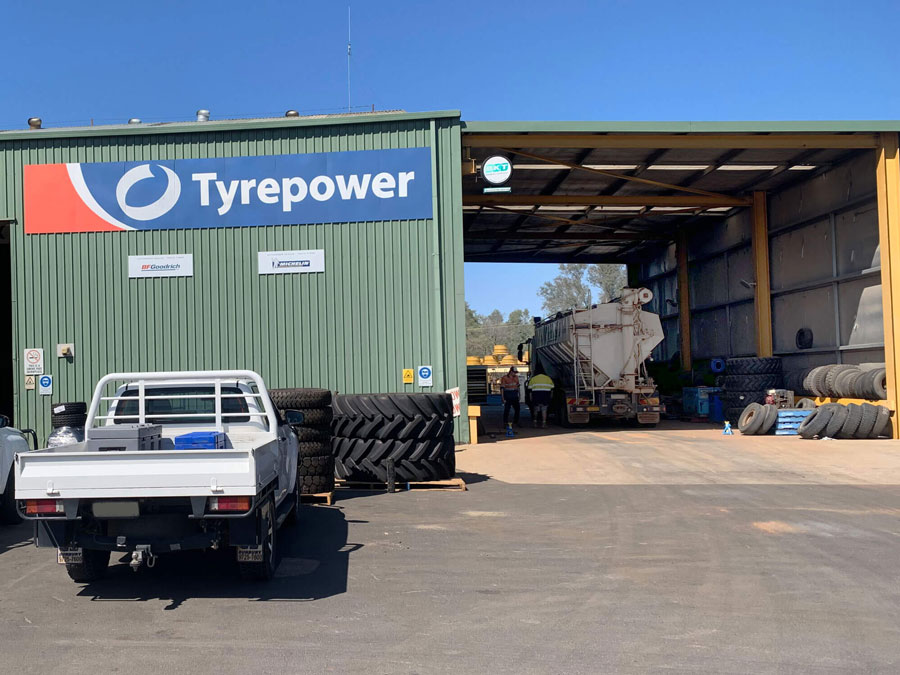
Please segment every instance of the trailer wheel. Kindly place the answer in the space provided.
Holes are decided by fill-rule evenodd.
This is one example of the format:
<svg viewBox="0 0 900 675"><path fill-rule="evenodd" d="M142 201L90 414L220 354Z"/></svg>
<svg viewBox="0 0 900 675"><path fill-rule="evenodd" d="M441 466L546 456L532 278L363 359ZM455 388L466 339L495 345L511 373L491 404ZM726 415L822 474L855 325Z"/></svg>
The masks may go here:
<svg viewBox="0 0 900 675"><path fill-rule="evenodd" d="M15 524L20 522L21 520L16 508L14 493L14 468L11 466L10 471L5 483L4 491L0 496L0 523L7 524Z"/></svg>
<svg viewBox="0 0 900 675"><path fill-rule="evenodd" d="M276 543L277 537L274 498L270 496L258 511L259 527L262 537L261 543L263 560L258 562L239 562L239 569L241 577L248 581L267 581L273 578L276 567Z"/></svg>
<svg viewBox="0 0 900 675"><path fill-rule="evenodd" d="M65 567L68 574L72 580L78 583L88 583L99 579L106 575L108 567L110 555L110 551L82 549L82 563L66 563Z"/></svg>

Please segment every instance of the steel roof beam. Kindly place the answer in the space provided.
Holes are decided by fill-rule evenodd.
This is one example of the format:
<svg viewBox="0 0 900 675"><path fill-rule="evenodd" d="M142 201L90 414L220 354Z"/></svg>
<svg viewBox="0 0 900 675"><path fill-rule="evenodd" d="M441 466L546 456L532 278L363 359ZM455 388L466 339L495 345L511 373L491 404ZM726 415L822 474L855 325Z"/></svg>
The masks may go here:
<svg viewBox="0 0 900 675"><path fill-rule="evenodd" d="M742 206L749 206L753 200L747 197L721 196L712 197L701 195L692 196L676 195L540 195L506 194L471 195L463 195L463 205L488 206L590 206L685 207L708 208Z"/></svg>
<svg viewBox="0 0 900 675"><path fill-rule="evenodd" d="M662 148L677 149L875 149L878 145L877 135L872 133L836 134L656 134L625 133L609 135L595 134L489 134L467 134L463 133L463 145L472 148L576 148L657 149Z"/></svg>
<svg viewBox="0 0 900 675"><path fill-rule="evenodd" d="M464 236L468 240L503 240L578 241L591 242L614 241L671 241L675 235L663 235L652 233L644 234L638 233L598 232L594 233L566 232L557 232L553 231L541 232L534 231L509 233L504 231L496 231L485 230L481 231L471 231Z"/></svg>

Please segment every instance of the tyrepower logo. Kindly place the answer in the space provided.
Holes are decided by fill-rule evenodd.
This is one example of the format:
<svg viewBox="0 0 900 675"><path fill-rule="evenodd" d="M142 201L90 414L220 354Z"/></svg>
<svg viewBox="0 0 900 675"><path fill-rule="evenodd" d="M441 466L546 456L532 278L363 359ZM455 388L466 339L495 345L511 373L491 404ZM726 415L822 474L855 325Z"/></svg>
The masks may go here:
<svg viewBox="0 0 900 675"><path fill-rule="evenodd" d="M403 149L215 159L165 160L135 163L81 163L25 166L25 231L29 234L69 232L144 230L428 219L433 216L431 152L428 148Z"/></svg>

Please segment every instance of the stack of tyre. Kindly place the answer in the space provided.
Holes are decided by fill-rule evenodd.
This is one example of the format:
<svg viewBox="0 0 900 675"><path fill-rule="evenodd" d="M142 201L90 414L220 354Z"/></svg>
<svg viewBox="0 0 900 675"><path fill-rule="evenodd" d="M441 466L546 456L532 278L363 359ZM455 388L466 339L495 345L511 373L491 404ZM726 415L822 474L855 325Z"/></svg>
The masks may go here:
<svg viewBox="0 0 900 675"><path fill-rule="evenodd" d="M332 394L329 390L314 388L291 388L269 390L273 405L282 412L286 410L297 410L303 413L303 423L291 426L298 440L299 451L298 468L301 494L317 494L331 492L334 488L334 460L331 449Z"/></svg>
<svg viewBox="0 0 900 675"><path fill-rule="evenodd" d="M791 383L799 386L794 391L801 390L813 395L822 397L851 398L870 400L882 400L886 398L886 371L884 367L876 367L865 370L856 365L844 364L833 364L821 366L797 373L791 377Z"/></svg>
<svg viewBox="0 0 900 675"><path fill-rule="evenodd" d="M52 430L47 440L47 447L56 447L84 441L84 431L87 415L87 406L85 402L60 402L51 405L51 424Z"/></svg>
<svg viewBox="0 0 900 675"><path fill-rule="evenodd" d="M393 466L393 479L399 482L418 482L446 479L455 476L455 457L452 402L449 394L412 393L407 394L383 394L336 395L333 402L334 414L332 448L334 456L336 477L351 482L370 482L387 483L389 479L389 467Z"/></svg>
<svg viewBox="0 0 900 675"><path fill-rule="evenodd" d="M777 357L748 357L726 359L725 374L722 379L723 392L723 408L725 419L733 422L739 419L743 411L752 403L763 403L768 389L783 388L782 368L781 359Z"/></svg>
<svg viewBox="0 0 900 675"><path fill-rule="evenodd" d="M830 403L818 407L806 418L798 429L798 433L801 437L809 439L817 437L821 438L866 439L890 435L891 431L890 423L891 413L886 407L865 403L859 404L851 403L846 405Z"/></svg>

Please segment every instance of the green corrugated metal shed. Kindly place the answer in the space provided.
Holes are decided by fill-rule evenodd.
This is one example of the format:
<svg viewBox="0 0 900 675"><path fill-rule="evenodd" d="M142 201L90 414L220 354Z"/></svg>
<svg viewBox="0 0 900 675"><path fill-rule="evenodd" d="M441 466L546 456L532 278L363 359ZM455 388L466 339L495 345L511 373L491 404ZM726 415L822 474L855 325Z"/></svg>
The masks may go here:
<svg viewBox="0 0 900 675"><path fill-rule="evenodd" d="M465 351L459 112L450 112L353 115L321 119L278 119L46 130L0 133L0 214L16 219L11 228L13 279L13 345L16 424L35 427L43 439L49 431L50 401L89 400L95 380L110 371L239 368L257 369L271 387L320 386L343 392L418 391L415 385L402 385L401 368L433 365L435 392L459 386L465 402ZM212 158L429 146L432 150L433 220L102 233L24 235L23 166L29 164ZM322 248L327 252L325 274L258 275L257 251ZM128 255L193 253L193 278L128 279ZM45 349L45 371L56 376L52 398L24 388L22 350L36 347ZM76 355L70 362L55 356L56 343L74 342ZM467 424L458 424L457 440L468 441Z"/></svg>

